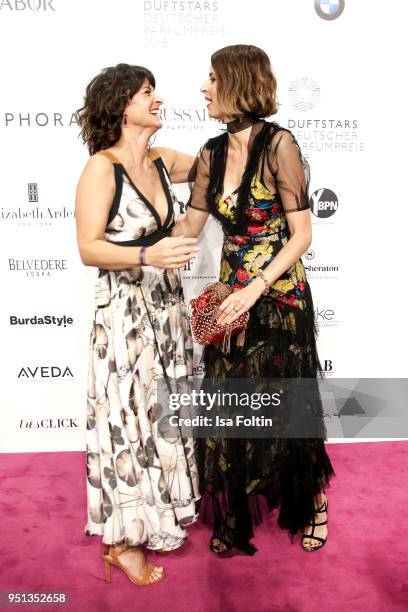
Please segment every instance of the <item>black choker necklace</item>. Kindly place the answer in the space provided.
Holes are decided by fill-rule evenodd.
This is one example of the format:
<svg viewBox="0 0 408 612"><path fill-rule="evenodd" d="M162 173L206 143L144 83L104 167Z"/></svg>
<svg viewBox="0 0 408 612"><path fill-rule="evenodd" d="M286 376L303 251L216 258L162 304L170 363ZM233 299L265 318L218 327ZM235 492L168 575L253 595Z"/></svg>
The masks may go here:
<svg viewBox="0 0 408 612"><path fill-rule="evenodd" d="M234 133L238 132L247 128L255 123L255 119L249 116L244 116L227 123L227 129L228 133Z"/></svg>

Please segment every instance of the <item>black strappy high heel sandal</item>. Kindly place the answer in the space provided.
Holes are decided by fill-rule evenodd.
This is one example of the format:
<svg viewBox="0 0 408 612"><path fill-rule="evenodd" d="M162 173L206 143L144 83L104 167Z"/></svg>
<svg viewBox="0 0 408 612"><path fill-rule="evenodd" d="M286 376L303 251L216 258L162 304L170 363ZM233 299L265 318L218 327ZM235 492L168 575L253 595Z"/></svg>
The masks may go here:
<svg viewBox="0 0 408 612"><path fill-rule="evenodd" d="M310 526L312 526L312 531L310 535L303 534L302 539L302 545L303 549L307 552L312 552L321 549L326 542L328 537L324 538L314 535L315 527L327 524L327 520L316 524L316 515L324 513L328 516L328 502L327 498L319 508L315 509ZM305 546L303 541L307 539L313 539L321 543L319 546Z"/></svg>
<svg viewBox="0 0 408 612"><path fill-rule="evenodd" d="M232 545L226 542L221 536L215 534L211 536L210 545L210 550L215 553L219 556L224 556L232 550Z"/></svg>

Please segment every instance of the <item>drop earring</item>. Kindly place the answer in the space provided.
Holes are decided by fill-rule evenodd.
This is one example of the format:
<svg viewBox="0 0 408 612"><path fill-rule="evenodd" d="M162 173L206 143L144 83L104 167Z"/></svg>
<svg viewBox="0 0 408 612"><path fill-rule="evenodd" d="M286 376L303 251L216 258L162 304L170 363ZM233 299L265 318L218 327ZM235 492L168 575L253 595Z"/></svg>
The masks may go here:
<svg viewBox="0 0 408 612"><path fill-rule="evenodd" d="M127 119L126 115L123 115L123 124L126 125L127 123Z"/></svg>
<svg viewBox="0 0 408 612"><path fill-rule="evenodd" d="M156 137L156 135L155 133L149 141L148 144L148 150L150 150L155 141Z"/></svg>

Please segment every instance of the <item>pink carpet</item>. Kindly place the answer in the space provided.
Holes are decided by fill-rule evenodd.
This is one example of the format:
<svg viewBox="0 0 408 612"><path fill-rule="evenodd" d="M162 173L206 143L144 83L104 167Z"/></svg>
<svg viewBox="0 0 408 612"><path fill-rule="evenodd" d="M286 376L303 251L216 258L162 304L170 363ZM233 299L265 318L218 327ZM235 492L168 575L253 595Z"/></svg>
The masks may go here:
<svg viewBox="0 0 408 612"><path fill-rule="evenodd" d="M133 585L119 569L112 568L112 584L104 584L100 537L83 536L85 517L85 481L84 452L0 454L1 489L0 494L1 520L0 591L17 590L31 592L57 590L68 591L70 600L67 605L25 606L36 610L113 611L143 610L149 612L170 610L196 612L229 611L262 612L357 611L384 612L408 610L408 532L406 523L408 503L408 442L330 444L328 449L337 475L329 491L329 541L320 552L303 553L297 540L292 546L287 535L276 526L276 511L256 530L255 544L259 550L253 558L242 555L224 559L217 558L208 551L209 530L198 524L190 529L190 537L183 548L163 558L151 553L150 558L163 564L168 575L161 584L143 588Z"/></svg>

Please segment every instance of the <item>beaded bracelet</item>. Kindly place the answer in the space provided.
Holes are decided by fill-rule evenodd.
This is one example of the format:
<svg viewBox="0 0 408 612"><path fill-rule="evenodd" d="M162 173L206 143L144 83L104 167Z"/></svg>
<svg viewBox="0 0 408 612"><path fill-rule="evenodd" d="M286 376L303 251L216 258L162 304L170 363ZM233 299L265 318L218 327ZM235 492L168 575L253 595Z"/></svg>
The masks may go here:
<svg viewBox="0 0 408 612"><path fill-rule="evenodd" d="M265 284L265 289L263 292L264 295L267 295L269 292L270 288L273 283L268 281L268 280L263 273L263 272L259 270L256 275L256 276L261 278Z"/></svg>
<svg viewBox="0 0 408 612"><path fill-rule="evenodd" d="M142 246L140 252L140 264L141 266L145 265L145 256L146 246Z"/></svg>

